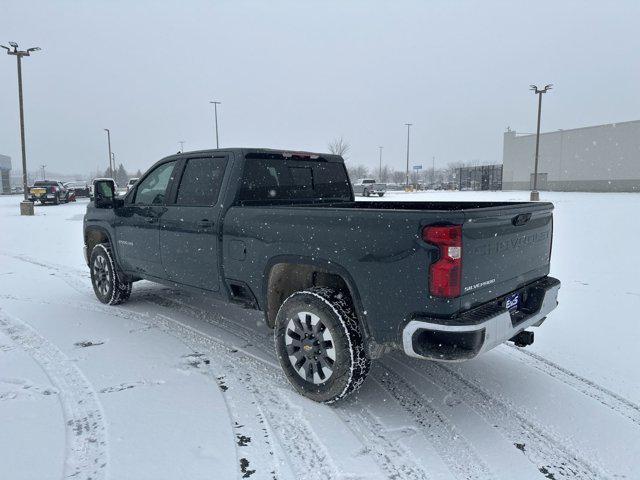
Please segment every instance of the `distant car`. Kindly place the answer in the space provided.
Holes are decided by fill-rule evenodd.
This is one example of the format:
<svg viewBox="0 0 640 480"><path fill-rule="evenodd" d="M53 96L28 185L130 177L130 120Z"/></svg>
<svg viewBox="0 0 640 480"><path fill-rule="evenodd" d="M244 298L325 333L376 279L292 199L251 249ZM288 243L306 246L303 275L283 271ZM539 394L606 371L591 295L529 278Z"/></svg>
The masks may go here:
<svg viewBox="0 0 640 480"><path fill-rule="evenodd" d="M387 188L386 184L377 183L375 179L358 179L353 185L353 190L356 195L360 194L368 198L371 195L377 195L381 198L386 192Z"/></svg>
<svg viewBox="0 0 640 480"><path fill-rule="evenodd" d="M135 184L139 179L140 178L135 177L130 179L129 180L126 187L127 191L129 191Z"/></svg>
<svg viewBox="0 0 640 480"><path fill-rule="evenodd" d="M87 182L83 181L75 181L71 182L66 182L64 185L67 189L74 192L76 197L90 197L91 192L90 190L90 186Z"/></svg>
<svg viewBox="0 0 640 480"><path fill-rule="evenodd" d="M69 191L60 181L43 180L41 181L36 181L33 186L29 190L29 199L34 202L39 201L43 204L48 202L57 205L61 203L69 201Z"/></svg>

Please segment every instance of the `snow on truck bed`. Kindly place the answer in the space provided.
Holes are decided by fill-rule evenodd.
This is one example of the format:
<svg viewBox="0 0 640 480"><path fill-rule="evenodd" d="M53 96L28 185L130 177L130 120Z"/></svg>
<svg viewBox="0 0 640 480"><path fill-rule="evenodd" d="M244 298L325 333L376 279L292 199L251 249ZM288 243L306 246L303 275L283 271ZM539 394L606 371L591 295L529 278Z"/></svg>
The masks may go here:
<svg viewBox="0 0 640 480"><path fill-rule="evenodd" d="M640 376L638 364L640 289L636 274L640 269L640 222L634 221L640 204L640 194L541 193L556 204L551 274L563 280L559 307L536 333L536 343L525 350L506 345L465 364L445 365L413 360L395 353L374 364L370 377L357 396L335 406L318 405L295 394L281 373L274 354L271 334L259 314L146 282L135 283L130 302L114 308L95 300L82 254L82 219L86 202L36 207L36 217L19 217L19 196L0 197L0 478L5 479L205 479L289 479L362 478L435 479L640 478ZM381 200L526 200L528 192L390 192Z"/></svg>

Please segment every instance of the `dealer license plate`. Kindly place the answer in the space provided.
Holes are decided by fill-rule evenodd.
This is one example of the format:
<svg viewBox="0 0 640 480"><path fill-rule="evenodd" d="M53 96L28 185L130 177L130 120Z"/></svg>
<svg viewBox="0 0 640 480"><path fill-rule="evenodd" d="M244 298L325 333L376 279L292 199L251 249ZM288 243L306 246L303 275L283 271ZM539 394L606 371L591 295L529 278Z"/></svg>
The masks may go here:
<svg viewBox="0 0 640 480"><path fill-rule="evenodd" d="M520 297L519 293L515 293L508 295L505 299L505 306L508 310L513 311L517 310L519 306L520 298Z"/></svg>

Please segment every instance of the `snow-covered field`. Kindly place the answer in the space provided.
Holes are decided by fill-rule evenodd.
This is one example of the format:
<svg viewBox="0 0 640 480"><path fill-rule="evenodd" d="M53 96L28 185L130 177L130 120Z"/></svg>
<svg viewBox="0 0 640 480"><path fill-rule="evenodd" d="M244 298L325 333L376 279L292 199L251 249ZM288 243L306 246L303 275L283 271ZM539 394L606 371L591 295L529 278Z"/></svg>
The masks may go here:
<svg viewBox="0 0 640 480"><path fill-rule="evenodd" d="M86 201L60 206L36 207L36 217L18 216L18 197L0 197L0 479L294 479L360 478L429 479L485 479L640 478L640 326L637 320L640 303L639 194L616 194L542 193L556 205L552 274L563 280L559 307L536 333L536 344L524 350L505 345L473 361L449 366L415 361L395 353L376 363L360 394L336 406L318 405L293 393L277 365L270 334L259 313L210 301L146 282L135 283L130 302L118 307L107 307L95 300L82 256L82 219ZM383 200L416 199L527 199L527 192L431 192L410 194L391 193Z"/></svg>

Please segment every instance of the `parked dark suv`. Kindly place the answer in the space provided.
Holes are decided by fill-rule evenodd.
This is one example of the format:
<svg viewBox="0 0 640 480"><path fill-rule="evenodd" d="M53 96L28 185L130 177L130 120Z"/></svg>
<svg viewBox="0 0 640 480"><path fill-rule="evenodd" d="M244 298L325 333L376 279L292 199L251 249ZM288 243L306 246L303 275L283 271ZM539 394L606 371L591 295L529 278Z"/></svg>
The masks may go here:
<svg viewBox="0 0 640 480"><path fill-rule="evenodd" d="M260 149L222 149L171 155L152 166L124 197L117 197L112 179L96 180L94 202L89 204L84 221L85 252L96 297L103 303L117 304L130 297L133 282L143 279L187 289L264 311L267 324L274 329L276 351L285 374L299 392L316 401L333 402L356 390L366 377L371 361L392 350L402 350L409 356L436 361L464 361L510 340L522 346L533 342L533 334L524 329L539 326L556 306L560 281L548 276L552 241L552 204L539 202L417 202L355 201L343 159L335 155Z"/></svg>

